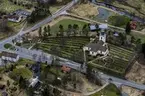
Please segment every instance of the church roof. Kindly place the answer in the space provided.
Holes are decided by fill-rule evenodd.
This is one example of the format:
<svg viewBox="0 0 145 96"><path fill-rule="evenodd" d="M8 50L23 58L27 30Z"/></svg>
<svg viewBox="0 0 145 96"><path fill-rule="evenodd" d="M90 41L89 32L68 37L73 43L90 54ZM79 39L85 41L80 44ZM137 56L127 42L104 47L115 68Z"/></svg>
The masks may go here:
<svg viewBox="0 0 145 96"><path fill-rule="evenodd" d="M96 52L100 50L101 51L105 52L107 49L107 47L102 45L104 45L104 42L101 40L96 43L89 43L86 47L90 48L90 51Z"/></svg>

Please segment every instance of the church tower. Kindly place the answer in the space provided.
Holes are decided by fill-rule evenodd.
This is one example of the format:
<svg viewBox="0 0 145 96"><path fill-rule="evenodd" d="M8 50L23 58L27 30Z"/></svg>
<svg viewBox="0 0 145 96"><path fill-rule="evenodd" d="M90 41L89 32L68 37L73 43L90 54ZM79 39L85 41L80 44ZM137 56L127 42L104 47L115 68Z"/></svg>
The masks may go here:
<svg viewBox="0 0 145 96"><path fill-rule="evenodd" d="M106 42L106 32L105 31L108 27L108 25L106 24L103 24L99 25L100 30L101 29L99 37L99 40L103 40L101 41Z"/></svg>

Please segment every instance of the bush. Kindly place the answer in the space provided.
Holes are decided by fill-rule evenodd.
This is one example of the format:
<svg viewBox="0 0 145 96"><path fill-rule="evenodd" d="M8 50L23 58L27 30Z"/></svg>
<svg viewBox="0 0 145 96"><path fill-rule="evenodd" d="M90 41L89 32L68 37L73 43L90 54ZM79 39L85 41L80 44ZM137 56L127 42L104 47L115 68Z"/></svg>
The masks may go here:
<svg viewBox="0 0 145 96"><path fill-rule="evenodd" d="M7 42L4 46L4 48L8 49L12 47L12 45L8 43Z"/></svg>
<svg viewBox="0 0 145 96"><path fill-rule="evenodd" d="M17 89L16 87L12 87L11 90L12 91L14 92L18 90Z"/></svg>
<svg viewBox="0 0 145 96"><path fill-rule="evenodd" d="M32 76L32 72L27 68L18 68L20 69L15 69L9 74L10 78L15 79L13 80L19 81L19 76L22 76L23 78L30 79Z"/></svg>
<svg viewBox="0 0 145 96"><path fill-rule="evenodd" d="M131 19L126 16L112 16L110 17L109 18L109 23L115 26L121 27L125 27L126 25L130 20Z"/></svg>
<svg viewBox="0 0 145 96"><path fill-rule="evenodd" d="M22 44L17 42L16 45L18 46L22 46L20 45Z"/></svg>
<svg viewBox="0 0 145 96"><path fill-rule="evenodd" d="M19 84L15 81L14 83L13 81L13 85L17 85Z"/></svg>

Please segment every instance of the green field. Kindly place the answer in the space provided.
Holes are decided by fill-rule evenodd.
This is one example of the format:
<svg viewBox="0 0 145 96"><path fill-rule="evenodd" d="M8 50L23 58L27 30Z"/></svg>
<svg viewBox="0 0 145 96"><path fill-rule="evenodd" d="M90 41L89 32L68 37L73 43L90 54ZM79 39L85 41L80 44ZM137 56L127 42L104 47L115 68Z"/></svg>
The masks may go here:
<svg viewBox="0 0 145 96"><path fill-rule="evenodd" d="M126 70L129 65L129 64L133 57L133 52L129 50L123 48L110 44L109 45L109 50L110 48L109 52L109 56L106 57L102 59L102 57L100 60L100 58L90 61L89 60L89 64L103 71L111 72L112 74L112 72L115 73L122 75L124 74Z"/></svg>
<svg viewBox="0 0 145 96"><path fill-rule="evenodd" d="M92 95L89 96L121 96L120 93L120 92L115 85L111 84L110 84L102 90Z"/></svg>
<svg viewBox="0 0 145 96"><path fill-rule="evenodd" d="M84 25L87 24L87 23L80 21L68 19L65 19L58 22L58 23L51 27L51 33L54 34L59 31L59 25L63 25L64 29L64 31L67 30L69 24L73 25L76 24L78 25L80 30L81 30Z"/></svg>
<svg viewBox="0 0 145 96"><path fill-rule="evenodd" d="M2 0L2 3L0 5L0 11L2 11L8 13L12 12L18 9L24 9L24 7L17 5L14 4L8 0Z"/></svg>
<svg viewBox="0 0 145 96"><path fill-rule="evenodd" d="M40 43L36 44L33 48L41 49L42 50L51 54L52 54L65 58L73 60L77 62L81 62L82 64L83 60L83 48L81 48L89 42L89 38L87 37L55 37L53 38L49 38L46 40Z"/></svg>

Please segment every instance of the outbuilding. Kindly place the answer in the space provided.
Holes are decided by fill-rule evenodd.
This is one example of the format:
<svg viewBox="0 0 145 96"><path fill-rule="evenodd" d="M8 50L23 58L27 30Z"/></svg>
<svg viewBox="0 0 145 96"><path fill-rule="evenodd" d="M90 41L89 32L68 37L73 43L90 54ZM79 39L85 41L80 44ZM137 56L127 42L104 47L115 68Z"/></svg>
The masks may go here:
<svg viewBox="0 0 145 96"><path fill-rule="evenodd" d="M3 51L2 51L1 55L1 59L4 60L10 61L13 62L17 62L19 59L19 55L14 53Z"/></svg>

